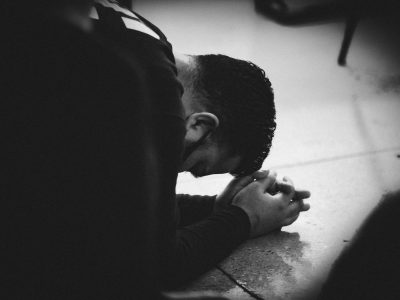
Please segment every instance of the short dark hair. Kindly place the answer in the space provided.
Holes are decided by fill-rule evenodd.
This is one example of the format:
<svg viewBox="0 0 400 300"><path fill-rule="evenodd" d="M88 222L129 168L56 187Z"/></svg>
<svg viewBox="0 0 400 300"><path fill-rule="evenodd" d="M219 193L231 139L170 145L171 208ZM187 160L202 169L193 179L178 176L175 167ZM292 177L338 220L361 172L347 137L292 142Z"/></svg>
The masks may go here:
<svg viewBox="0 0 400 300"><path fill-rule="evenodd" d="M276 126L275 119L276 115L273 90L264 70L251 62L232 58L224 55L198 55L193 57L196 63L196 74L192 83L195 92L203 99L203 104L208 111L215 114L220 119L220 125L217 135L218 140L227 145L231 152L240 156L241 160L239 168L231 173L238 176L249 174L261 168L263 162L269 153Z"/></svg>

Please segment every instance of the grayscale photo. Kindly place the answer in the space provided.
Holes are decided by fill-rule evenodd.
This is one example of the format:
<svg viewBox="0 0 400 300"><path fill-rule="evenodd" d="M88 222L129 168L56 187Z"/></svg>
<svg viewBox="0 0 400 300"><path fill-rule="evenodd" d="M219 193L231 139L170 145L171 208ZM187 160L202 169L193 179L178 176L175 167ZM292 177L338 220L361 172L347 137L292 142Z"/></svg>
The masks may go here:
<svg viewBox="0 0 400 300"><path fill-rule="evenodd" d="M400 299L400 149L400 2L394 0L165 0L7 0L2 4L0 112L1 151L0 174L0 243L0 298L6 300L117 300L176 299L279 300L395 300Z"/></svg>

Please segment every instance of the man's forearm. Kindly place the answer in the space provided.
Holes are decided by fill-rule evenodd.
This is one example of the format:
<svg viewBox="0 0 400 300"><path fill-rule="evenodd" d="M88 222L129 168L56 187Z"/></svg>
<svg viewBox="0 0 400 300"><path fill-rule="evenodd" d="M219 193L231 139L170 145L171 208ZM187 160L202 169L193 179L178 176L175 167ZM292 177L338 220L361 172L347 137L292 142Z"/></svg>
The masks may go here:
<svg viewBox="0 0 400 300"><path fill-rule="evenodd" d="M211 215L214 209L215 202L216 196L202 196L198 195L178 194L176 197L178 210L177 213L177 223L179 228L199 222L205 219Z"/></svg>
<svg viewBox="0 0 400 300"><path fill-rule="evenodd" d="M172 251L169 255L168 259L164 261L163 267L164 271L164 283L166 288L173 288L192 280L213 267L220 261L230 254L235 248L248 238L250 229L250 223L247 214L239 207L229 205L224 209L217 212L200 222L177 230L174 245Z"/></svg>

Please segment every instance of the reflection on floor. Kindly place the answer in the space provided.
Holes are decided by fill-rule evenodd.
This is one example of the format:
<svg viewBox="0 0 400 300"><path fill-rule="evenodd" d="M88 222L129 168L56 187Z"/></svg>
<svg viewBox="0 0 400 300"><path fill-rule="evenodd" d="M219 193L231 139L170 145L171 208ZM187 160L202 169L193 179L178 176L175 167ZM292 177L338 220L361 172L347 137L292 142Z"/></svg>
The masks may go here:
<svg viewBox="0 0 400 300"><path fill-rule="evenodd" d="M346 244L351 240L358 226L385 192L400 188L400 101L399 44L395 42L400 32L389 32L382 22L369 19L362 20L356 32L349 54L347 67L339 67L336 62L344 28L344 21L295 27L281 26L256 13L252 1L143 1L135 1L135 9L162 29L166 34L176 50L185 53L223 53L236 57L251 60L265 69L274 86L278 113L277 120L278 126L271 154L265 162L264 168L275 168L279 174L291 177L297 186L312 190L311 210L303 214L295 224L284 228L282 232L249 241L244 244L216 268L185 289L189 290L215 290L233 299L295 299L307 295L310 300L326 277L332 263ZM179 179L177 192L214 194L219 192L231 178L227 175L210 176L198 180L184 173Z"/></svg>

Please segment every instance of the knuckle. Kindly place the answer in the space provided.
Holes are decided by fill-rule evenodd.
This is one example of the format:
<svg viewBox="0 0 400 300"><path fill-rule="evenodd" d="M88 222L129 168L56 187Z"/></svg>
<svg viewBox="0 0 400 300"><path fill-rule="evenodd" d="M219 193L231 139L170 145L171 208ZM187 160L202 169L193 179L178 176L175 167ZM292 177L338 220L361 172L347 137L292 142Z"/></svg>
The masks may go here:
<svg viewBox="0 0 400 300"><path fill-rule="evenodd" d="M277 172L274 170L270 170L269 175L267 176L274 177L276 178L277 176Z"/></svg>

